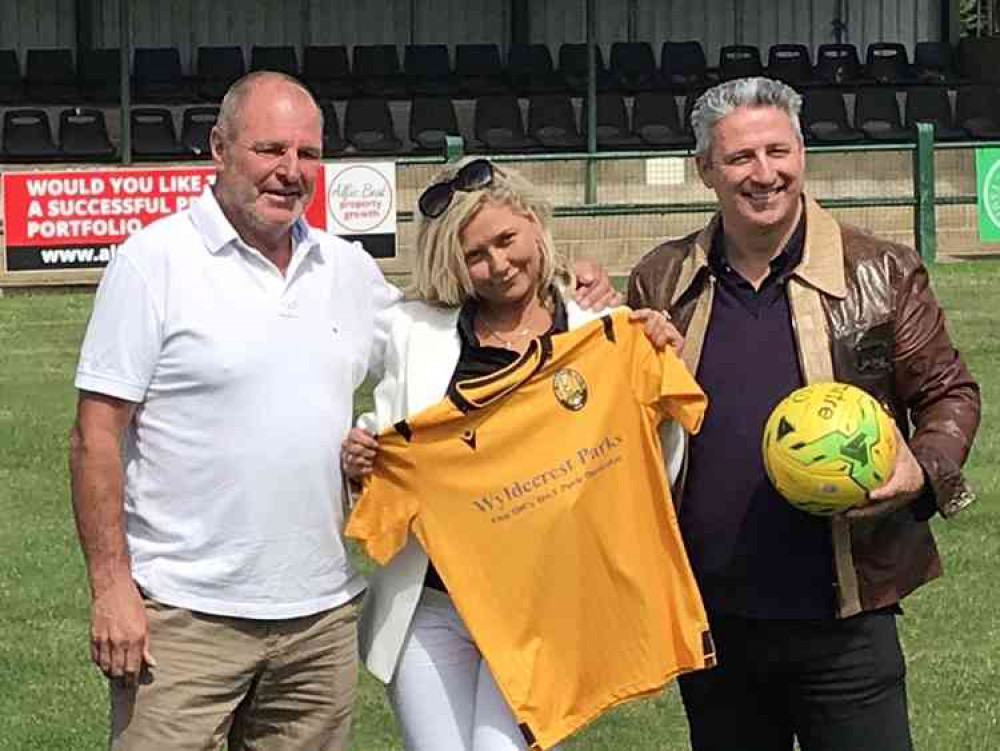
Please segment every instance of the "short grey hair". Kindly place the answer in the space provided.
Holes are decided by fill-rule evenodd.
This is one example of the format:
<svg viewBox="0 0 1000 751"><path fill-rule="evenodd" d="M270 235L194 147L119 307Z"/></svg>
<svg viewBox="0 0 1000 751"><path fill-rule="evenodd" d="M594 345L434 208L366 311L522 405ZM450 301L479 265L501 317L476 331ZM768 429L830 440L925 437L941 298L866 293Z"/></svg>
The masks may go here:
<svg viewBox="0 0 1000 751"><path fill-rule="evenodd" d="M320 118L321 126L323 121L323 114L312 93L303 83L294 77L277 71L261 70L251 72L241 77L230 86L222 100L216 122L216 127L228 142L235 138L242 109L245 102L252 90L259 84L268 81L280 81L292 87L300 89L313 104Z"/></svg>
<svg viewBox="0 0 1000 751"><path fill-rule="evenodd" d="M799 116L803 98L791 87L779 81L763 77L747 77L724 82L705 91L698 99L691 112L691 123L696 139L696 155L705 156L711 149L713 127L724 117L739 107L774 107L786 112L800 142L803 140Z"/></svg>

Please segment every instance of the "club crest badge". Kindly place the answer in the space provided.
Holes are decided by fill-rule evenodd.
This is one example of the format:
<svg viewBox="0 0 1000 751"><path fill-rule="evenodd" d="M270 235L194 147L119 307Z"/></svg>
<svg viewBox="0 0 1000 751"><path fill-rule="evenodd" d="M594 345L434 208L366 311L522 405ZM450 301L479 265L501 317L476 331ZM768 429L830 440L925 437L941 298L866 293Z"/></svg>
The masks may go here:
<svg viewBox="0 0 1000 751"><path fill-rule="evenodd" d="M578 411L584 407L588 398L588 392L587 383L579 372L570 368L564 368L557 371L553 377L553 391L557 400L562 406L571 411Z"/></svg>

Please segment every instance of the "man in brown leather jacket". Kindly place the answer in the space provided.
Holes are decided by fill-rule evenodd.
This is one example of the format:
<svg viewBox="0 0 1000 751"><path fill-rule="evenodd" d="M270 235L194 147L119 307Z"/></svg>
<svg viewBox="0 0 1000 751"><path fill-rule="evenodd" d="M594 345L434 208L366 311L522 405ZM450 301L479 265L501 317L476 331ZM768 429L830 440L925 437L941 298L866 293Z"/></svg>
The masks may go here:
<svg viewBox="0 0 1000 751"><path fill-rule="evenodd" d="M905 667L894 623L902 597L940 574L940 562L927 521L935 512L950 518L975 498L960 472L979 423L979 390L952 344L920 258L914 251L841 224L803 193L805 155L798 117L801 98L786 85L760 78L721 83L701 96L692 114L699 174L717 196L721 211L702 231L656 248L640 261L629 279L629 304L666 310L684 336L682 356L710 398L703 431L690 441L683 487L676 492L681 527L710 616L720 662L718 668L680 679L694 751L790 751L795 737L804 751L907 751L912 748L906 706ZM767 480L759 449L764 421L775 404L795 387L825 380L847 381L868 390L892 411L902 437L893 476L864 506L831 519L807 515L784 502Z"/></svg>

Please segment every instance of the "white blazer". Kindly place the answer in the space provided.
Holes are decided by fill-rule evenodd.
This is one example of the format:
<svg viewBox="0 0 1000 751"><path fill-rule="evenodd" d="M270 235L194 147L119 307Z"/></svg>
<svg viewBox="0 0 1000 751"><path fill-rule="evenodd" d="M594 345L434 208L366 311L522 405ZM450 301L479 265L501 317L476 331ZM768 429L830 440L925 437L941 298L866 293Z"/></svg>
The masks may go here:
<svg viewBox="0 0 1000 751"><path fill-rule="evenodd" d="M459 310L434 307L420 301L410 301L393 306L382 379L374 390L375 411L359 417L358 424L373 432L377 432L440 401L444 397L460 356L461 346L457 325ZM385 566L377 567L370 579L358 626L360 652L367 669L385 684L391 680L423 588L428 559L418 541L411 534L406 544ZM664 452L672 480L679 469L682 452L681 430L671 421L673 427L660 433L665 437ZM569 299L566 303L568 328L574 329L606 313L585 311Z"/></svg>

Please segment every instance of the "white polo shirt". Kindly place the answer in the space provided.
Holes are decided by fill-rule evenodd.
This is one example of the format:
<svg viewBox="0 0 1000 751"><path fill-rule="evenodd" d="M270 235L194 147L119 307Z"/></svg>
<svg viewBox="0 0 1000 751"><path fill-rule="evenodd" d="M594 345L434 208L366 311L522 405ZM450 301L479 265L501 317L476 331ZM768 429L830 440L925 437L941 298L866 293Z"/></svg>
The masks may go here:
<svg viewBox="0 0 1000 751"><path fill-rule="evenodd" d="M97 293L76 376L75 387L139 404L123 445L126 531L134 579L156 601L201 612L247 618L282 619L312 614L344 603L363 590L363 580L351 569L340 535L343 519L338 451L352 419L352 396L373 363L380 368L386 335L382 313L400 297L364 249L299 223L293 228L294 252L286 275L241 241L209 190L188 210L156 222L127 240L106 270Z"/></svg>

